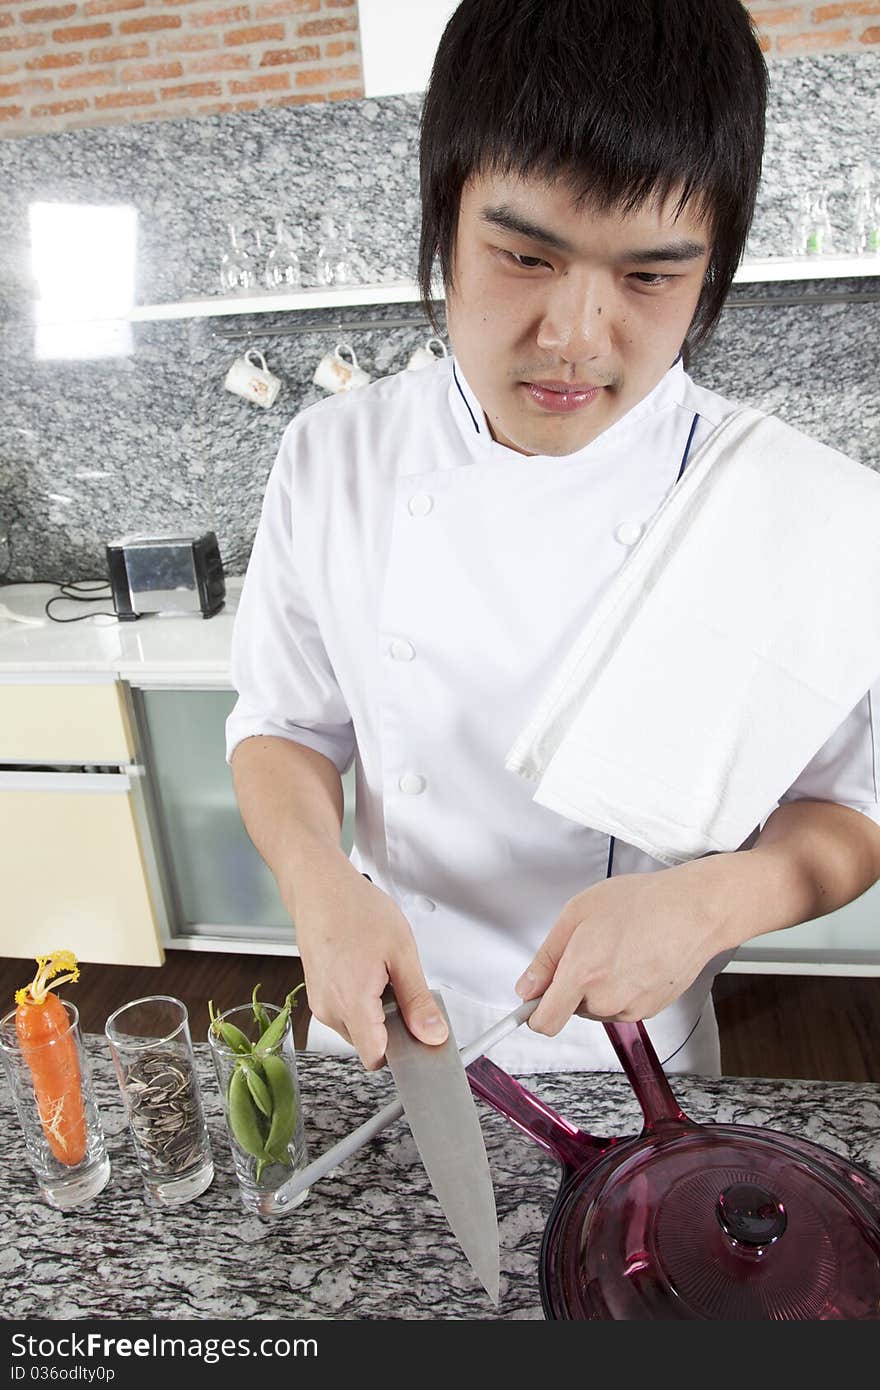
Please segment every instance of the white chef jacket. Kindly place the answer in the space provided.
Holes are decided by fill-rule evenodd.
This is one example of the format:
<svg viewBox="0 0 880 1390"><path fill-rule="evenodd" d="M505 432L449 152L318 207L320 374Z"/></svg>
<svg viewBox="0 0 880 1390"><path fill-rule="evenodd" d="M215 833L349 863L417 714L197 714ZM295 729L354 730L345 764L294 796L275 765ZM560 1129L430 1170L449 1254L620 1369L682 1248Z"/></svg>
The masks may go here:
<svg viewBox="0 0 880 1390"><path fill-rule="evenodd" d="M459 1046L470 1041L520 1003L512 988L570 898L607 875L664 870L664 865L633 847L576 824L533 802L531 785L505 769L505 755L599 599L693 454L736 405L690 380L679 358L652 392L587 446L567 456L525 456L492 440L483 411L456 362L450 357L418 372L405 371L309 407L287 425L272 472L234 626L231 679L239 697L227 723L227 756L247 736L265 734L291 739L326 754L342 773L356 760L356 816L353 862L396 901L411 925L428 984L441 991ZM880 823L879 685L866 695L781 799L820 798L853 806ZM645 1025L669 1071L721 1072L710 982L733 953L712 960L685 994ZM493 1060L513 1071L620 1069L602 1024L574 1017L554 1039L522 1028L491 1050ZM352 1053L336 1033L312 1019L308 1047Z"/></svg>

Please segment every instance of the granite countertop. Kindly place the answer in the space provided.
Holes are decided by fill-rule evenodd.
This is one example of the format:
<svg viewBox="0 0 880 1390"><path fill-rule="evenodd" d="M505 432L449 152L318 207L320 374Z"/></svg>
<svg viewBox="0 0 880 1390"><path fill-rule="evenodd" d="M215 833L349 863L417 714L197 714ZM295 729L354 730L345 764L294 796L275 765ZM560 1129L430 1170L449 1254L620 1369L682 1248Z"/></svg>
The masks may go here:
<svg viewBox="0 0 880 1390"><path fill-rule="evenodd" d="M270 1221L246 1214L240 1203L207 1044L195 1044L216 1170L210 1189L188 1204L159 1213L147 1208L128 1139L120 1094L103 1037L89 1035L86 1044L112 1165L111 1181L93 1201L65 1214L39 1201L7 1085L0 1085L0 1196L5 1217L0 1245L5 1318L202 1320L543 1319L537 1279L541 1237L559 1183L557 1162L500 1115L479 1103L498 1209L501 1261L500 1305L493 1307L448 1228L403 1118L313 1188L303 1206ZM880 1178L880 1085L674 1076L672 1090L692 1120L764 1125L817 1142L864 1165ZM388 1071L367 1074L355 1060L299 1053L300 1084L311 1159L316 1157L394 1097ZM621 1073L556 1073L523 1078L526 1085L571 1122L592 1133L630 1135L642 1129L634 1094Z"/></svg>

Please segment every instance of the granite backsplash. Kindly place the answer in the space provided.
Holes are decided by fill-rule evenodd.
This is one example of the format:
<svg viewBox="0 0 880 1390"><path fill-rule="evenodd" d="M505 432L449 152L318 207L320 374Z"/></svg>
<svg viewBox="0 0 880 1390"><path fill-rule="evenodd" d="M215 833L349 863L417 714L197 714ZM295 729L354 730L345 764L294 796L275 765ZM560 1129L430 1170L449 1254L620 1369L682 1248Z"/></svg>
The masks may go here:
<svg viewBox="0 0 880 1390"><path fill-rule="evenodd" d="M215 528L229 573L244 571L264 488L286 421L324 393L310 381L319 358L341 337L353 343L360 363L373 378L401 369L429 331L418 305L397 303L340 310L131 323L131 348L117 355L76 360L40 356L35 348L28 212L30 203L133 204L137 210L136 303L160 303L216 293L227 220L236 216L301 223L313 250L321 210L354 217L354 238L375 282L389 284L414 277L418 233L418 94L93 129L0 142L0 343L4 408L0 416L0 580L71 579L105 573L104 541L127 531ZM879 266L877 277L735 286L713 338L690 363L698 382L779 417L872 466L880 466L880 393L877 370ZM877 165L875 116L880 93L880 54L839 54L773 61L764 175L748 254L785 256L790 252L796 194L808 183L829 190L832 219L846 246L851 171L860 163ZM226 337L248 332L284 385L272 409L259 409L222 389L226 369L249 342Z"/></svg>

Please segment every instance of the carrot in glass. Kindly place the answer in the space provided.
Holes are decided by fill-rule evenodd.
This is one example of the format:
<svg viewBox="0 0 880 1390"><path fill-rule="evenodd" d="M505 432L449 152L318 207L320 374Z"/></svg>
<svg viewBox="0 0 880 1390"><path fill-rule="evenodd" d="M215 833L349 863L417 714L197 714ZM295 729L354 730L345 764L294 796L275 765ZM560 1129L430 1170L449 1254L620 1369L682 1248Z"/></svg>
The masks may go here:
<svg viewBox="0 0 880 1390"><path fill-rule="evenodd" d="M48 956L36 958L37 974L30 984L16 992L16 1030L21 1050L31 1072L38 1111L43 1130L54 1155L63 1164L73 1166L81 1162L86 1153L87 1135L79 1061L75 1040L70 1033L70 1018L61 1001L52 991L60 985L79 978L75 956L70 951L57 951ZM62 970L68 972L55 979Z"/></svg>

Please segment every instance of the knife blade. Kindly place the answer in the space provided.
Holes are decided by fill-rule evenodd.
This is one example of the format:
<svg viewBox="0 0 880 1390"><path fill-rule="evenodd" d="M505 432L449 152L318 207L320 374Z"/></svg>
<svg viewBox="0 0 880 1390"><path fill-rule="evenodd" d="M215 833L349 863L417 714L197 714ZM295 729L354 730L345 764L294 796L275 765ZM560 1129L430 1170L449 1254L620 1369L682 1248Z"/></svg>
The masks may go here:
<svg viewBox="0 0 880 1390"><path fill-rule="evenodd" d="M398 1098L385 1106L302 1169L296 1172L275 1191L263 1193L261 1212L265 1215L278 1215L300 1209L296 1200L315 1183L331 1174L404 1113L402 1102ZM477 1038L460 1049L461 1062L465 1068L521 1026L537 1008L542 995L521 1004L513 1011L499 1020Z"/></svg>
<svg viewBox="0 0 880 1390"><path fill-rule="evenodd" d="M390 983L382 995L387 1035L386 1058L396 1084L412 1134L433 1189L453 1233L492 1301L498 1304L500 1275L499 1239L494 1191L480 1122L461 1056L440 994L432 991L433 997L450 1030L443 1045L424 1044L408 1031Z"/></svg>

